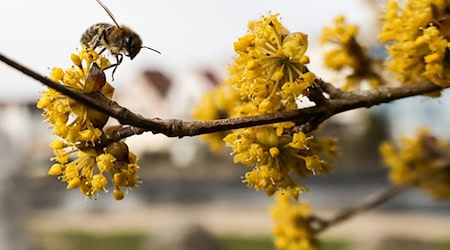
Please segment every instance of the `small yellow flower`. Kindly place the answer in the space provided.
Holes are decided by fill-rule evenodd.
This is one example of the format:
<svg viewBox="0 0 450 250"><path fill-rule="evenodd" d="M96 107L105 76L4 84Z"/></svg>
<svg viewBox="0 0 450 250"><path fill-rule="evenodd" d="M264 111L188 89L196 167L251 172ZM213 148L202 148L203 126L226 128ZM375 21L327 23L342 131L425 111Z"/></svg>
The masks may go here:
<svg viewBox="0 0 450 250"><path fill-rule="evenodd" d="M289 145L294 148L299 149L308 149L307 142L307 140L311 139L311 137L308 137L301 131L294 134L293 135L291 143Z"/></svg>
<svg viewBox="0 0 450 250"><path fill-rule="evenodd" d="M311 155L313 156L309 156L305 157L305 165L307 169L311 171L314 175L317 175L321 173L325 173L330 171L329 166L329 164L325 161L321 160L318 155Z"/></svg>
<svg viewBox="0 0 450 250"><path fill-rule="evenodd" d="M108 183L107 179L106 178L103 174L97 174L92 177L92 192L95 193L101 190L106 190L106 186Z"/></svg>
<svg viewBox="0 0 450 250"><path fill-rule="evenodd" d="M104 172L113 173L114 165L114 161L115 163L116 159L113 155L109 153L104 153L106 154L101 154L96 157L96 160L98 168L100 172Z"/></svg>
<svg viewBox="0 0 450 250"><path fill-rule="evenodd" d="M50 75L50 79L53 81L57 82L61 81L64 75L64 72L62 68L53 68L51 73Z"/></svg>

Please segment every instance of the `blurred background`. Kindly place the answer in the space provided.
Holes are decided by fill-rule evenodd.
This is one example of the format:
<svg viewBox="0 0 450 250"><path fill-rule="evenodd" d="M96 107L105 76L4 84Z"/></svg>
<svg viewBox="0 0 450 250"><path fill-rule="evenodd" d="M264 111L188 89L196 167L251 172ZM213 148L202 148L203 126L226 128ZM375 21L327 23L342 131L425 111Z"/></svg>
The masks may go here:
<svg viewBox="0 0 450 250"><path fill-rule="evenodd" d="M239 177L248 169L233 164L228 151L221 156L212 154L197 138L169 139L162 136L147 134L127 139L131 149L140 157L142 185L119 202L114 201L111 194L101 194L98 200L87 200L76 190L65 190L65 185L47 174L52 153L48 145L54 138L35 107L40 91L44 89L41 85L0 63L0 181L0 249L36 250L71 249L178 249L273 249L271 241L271 221L267 209L271 202L263 193L247 189ZM247 22L269 12L280 13L283 24L290 30L308 33L310 46L307 53L311 58L311 70L329 82L343 79L323 69L318 39L323 25L331 25L337 14L345 14L348 22L360 25L360 41L368 44L376 56L385 57L383 47L375 39L379 27L378 18L383 2L366 0L328 1L260 0L232 1L176 0L162 1L104 0L119 22L128 25L138 33L146 45L161 51L161 55L143 49L131 63L127 57L115 74L116 97L119 103L137 113L150 117L190 119L190 111L204 92L211 89L226 77L226 67L233 59L233 42L247 31ZM318 215L330 216L336 212L390 186L378 155L378 143L383 140L409 134L422 126L428 126L435 134L450 139L450 99L448 90L441 98L415 97L370 109L353 111L339 115L330 120L324 133L339 137L342 155L336 162L333 173L303 181L313 191L300 197L310 201ZM8 1L0 0L0 52L46 75L56 66L65 68L71 66L70 53L76 53L81 35L91 24L111 21L102 8L93 0L66 1L50 0L33 1L27 0ZM325 249L450 249L450 203L443 201L438 202L419 192L408 191L379 208L335 227L324 233Z"/></svg>

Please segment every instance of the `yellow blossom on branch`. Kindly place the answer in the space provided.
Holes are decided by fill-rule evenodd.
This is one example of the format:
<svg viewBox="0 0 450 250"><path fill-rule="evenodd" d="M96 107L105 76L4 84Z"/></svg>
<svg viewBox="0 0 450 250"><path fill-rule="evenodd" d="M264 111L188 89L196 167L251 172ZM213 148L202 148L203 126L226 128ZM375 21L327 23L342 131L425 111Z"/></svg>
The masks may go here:
<svg viewBox="0 0 450 250"><path fill-rule="evenodd" d="M385 164L390 168L389 176L392 182L399 184L411 183L415 183L418 188L427 192L435 198L450 198L450 144L438 139L432 135L426 130L420 130L415 138L402 138L398 146L388 142L384 142L380 147L380 151L384 159Z"/></svg>
<svg viewBox="0 0 450 250"><path fill-rule="evenodd" d="M301 32L293 33L289 33L287 29L279 22L278 15L271 15L249 23L249 33L239 39L234 45L235 50L238 55L234 64L230 66L230 77L226 82L239 92L243 101L248 102L255 106L255 113L264 113L277 111L283 108L283 102L295 103L295 99L291 98L282 99L281 94L284 84L288 82L292 83L300 80L304 88L299 90L295 88L293 93L297 98L308 87L312 85L315 78L314 73L307 73L308 77L302 77L306 73L304 65L310 61L305 54L308 44L307 36ZM290 95L289 89L284 89L285 97ZM292 109L296 109L296 105L289 105Z"/></svg>
<svg viewBox="0 0 450 250"><path fill-rule="evenodd" d="M330 170L329 163L318 156L332 145L328 143L333 140L316 140L312 135L306 136L302 131L290 134L277 135L275 126L261 126L259 127L236 130L226 136L224 140L233 150L233 158L235 163L239 163L253 168L251 171L247 172L243 178L244 182L250 187L258 191L265 190L267 195L270 196L279 190L288 190L291 195L296 199L300 193L309 190L298 182L300 179L312 175L316 175L329 172Z"/></svg>
<svg viewBox="0 0 450 250"><path fill-rule="evenodd" d="M239 117L277 112L298 109L299 98L308 98L309 90L315 83L316 77L314 73L307 70L306 65L310 61L306 53L308 44L307 35L299 32L291 33L282 25L276 15L264 16L248 25L249 32L233 44L237 56L229 69L229 76L214 92L208 93L196 108L194 113L196 118L203 120L224 118L219 115L226 113L226 117ZM328 162L321 158L323 152L327 157L333 155L325 153L334 145L327 143L334 140L320 140L310 133L306 134L296 127L294 122L290 121L263 126L233 130L221 135L227 146L232 148L233 162L242 164L252 169L243 176L243 181L250 187L256 190L265 190L269 196L280 190L286 190L295 198L307 188L299 183L301 178L330 171Z"/></svg>
<svg viewBox="0 0 450 250"><path fill-rule="evenodd" d="M356 36L358 32L358 27L354 25L350 25L346 23L344 16L340 15L335 20L335 28L326 27L323 29L323 33L321 39L321 44L330 44L334 46L334 48L325 53L325 65L329 68L337 71L348 68L351 69L351 73L346 77L346 82L342 89L346 90L353 89L359 86L362 81L367 80L372 87L377 87L382 85L382 79L373 69L374 60L368 55L367 48L363 46L357 41Z"/></svg>
<svg viewBox="0 0 450 250"><path fill-rule="evenodd" d="M52 165L47 174L57 176L62 181L67 183L67 189L79 188L80 192L90 198L97 196L99 191L107 192L109 182L114 188L114 196L118 201L124 198L123 188L133 188L141 181L136 173L139 169L135 155L129 151L127 145L123 142L108 142L105 146L102 141L104 134L104 127L109 117L102 113L86 106L52 89L47 89L37 103L37 107L44 110L43 115L51 125L55 135L61 138L50 144L55 156L53 160L57 162ZM92 50L84 48L77 54L71 54L71 60L75 65L65 70L58 68L54 68L49 76L53 81L66 86L82 94L87 94L98 91L107 97L112 98L115 89L108 83L102 69L109 66L109 61Z"/></svg>
<svg viewBox="0 0 450 250"><path fill-rule="evenodd" d="M411 84L423 81L429 81L441 87L448 87L450 82L450 69L448 61L450 34L450 22L448 11L450 4L448 1L433 0L409 0L404 2L392 1L388 2L384 16L384 23L379 38L381 41L388 42L387 47L390 57L388 60L388 69L397 74L399 80L404 83Z"/></svg>
<svg viewBox="0 0 450 250"><path fill-rule="evenodd" d="M293 201L290 196L280 192L276 196L276 202L270 209L271 216L274 223L273 232L275 239L275 245L278 249L285 250L315 250L320 249L319 241L311 230L309 221L311 216L311 209L308 203Z"/></svg>

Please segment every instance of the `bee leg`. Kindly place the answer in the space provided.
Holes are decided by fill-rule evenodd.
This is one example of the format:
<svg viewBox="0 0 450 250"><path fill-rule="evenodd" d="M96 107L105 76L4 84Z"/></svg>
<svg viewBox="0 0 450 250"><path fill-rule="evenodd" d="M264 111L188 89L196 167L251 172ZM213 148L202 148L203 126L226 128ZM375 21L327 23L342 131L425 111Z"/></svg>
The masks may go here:
<svg viewBox="0 0 450 250"><path fill-rule="evenodd" d="M114 82L114 74L117 68L121 63L123 59L123 55L121 54L117 54L115 55L116 57L116 63L114 64L112 64L102 69L104 70L111 69L109 68L114 68L112 74L112 79ZM102 48L102 51L100 53L104 51Z"/></svg>
<svg viewBox="0 0 450 250"><path fill-rule="evenodd" d="M123 55L121 54L116 54L116 64L109 66L111 67L115 66L114 67L112 74L112 79L114 82L114 74L117 68L121 63L123 59Z"/></svg>

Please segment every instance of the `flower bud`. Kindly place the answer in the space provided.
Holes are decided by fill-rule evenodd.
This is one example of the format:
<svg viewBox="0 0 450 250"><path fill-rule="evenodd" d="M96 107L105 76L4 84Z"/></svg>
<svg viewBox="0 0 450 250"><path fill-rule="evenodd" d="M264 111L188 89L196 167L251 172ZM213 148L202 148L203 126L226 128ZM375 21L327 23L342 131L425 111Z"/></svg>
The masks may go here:
<svg viewBox="0 0 450 250"><path fill-rule="evenodd" d="M307 35L304 34L300 32L298 32L290 34L283 39L282 50L284 55L290 59L295 59L299 60L303 56L307 49L308 45Z"/></svg>
<svg viewBox="0 0 450 250"><path fill-rule="evenodd" d="M123 142L119 141L120 142L114 142L110 144L106 147L106 152L112 154L116 159L116 160L124 162L129 162L129 156L128 158L129 152L129 150L127 145Z"/></svg>
<svg viewBox="0 0 450 250"><path fill-rule="evenodd" d="M121 191L120 187L115 187L113 192L114 194L114 198L117 200L122 200L124 198L124 194L122 190Z"/></svg>
<svg viewBox="0 0 450 250"><path fill-rule="evenodd" d="M85 81L84 89L84 93L91 93L100 90L105 86L106 82L106 77L104 73L98 66L96 63L93 63L90 69L87 77Z"/></svg>
<svg viewBox="0 0 450 250"><path fill-rule="evenodd" d="M88 119L90 120L95 128L102 129L105 125L109 118L110 117L106 114L104 114L104 113L91 108L87 108L86 111Z"/></svg>
<svg viewBox="0 0 450 250"><path fill-rule="evenodd" d="M53 164L50 169L49 168L48 174L53 176L57 176L63 173L62 167L61 164L55 163L57 164Z"/></svg>

